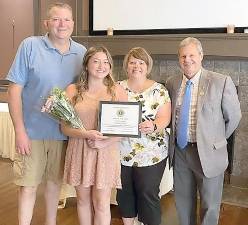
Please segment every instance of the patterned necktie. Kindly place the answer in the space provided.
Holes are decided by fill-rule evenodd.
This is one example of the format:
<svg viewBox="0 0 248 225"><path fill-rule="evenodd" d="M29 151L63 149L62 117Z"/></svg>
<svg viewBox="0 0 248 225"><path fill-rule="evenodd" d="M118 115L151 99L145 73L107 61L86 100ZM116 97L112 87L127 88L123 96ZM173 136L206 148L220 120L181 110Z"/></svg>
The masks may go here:
<svg viewBox="0 0 248 225"><path fill-rule="evenodd" d="M178 145L180 149L184 149L186 147L188 140L187 141L188 133L189 114L189 113L191 97L191 91L192 83L189 79L186 83L186 85L183 99L181 107L179 121L177 127L177 145Z"/></svg>

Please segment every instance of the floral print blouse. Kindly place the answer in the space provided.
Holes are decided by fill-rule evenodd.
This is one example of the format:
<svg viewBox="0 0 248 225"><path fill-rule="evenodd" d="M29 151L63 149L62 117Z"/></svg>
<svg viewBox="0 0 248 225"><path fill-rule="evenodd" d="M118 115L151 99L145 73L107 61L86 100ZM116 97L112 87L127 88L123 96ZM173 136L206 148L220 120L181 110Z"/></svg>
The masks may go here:
<svg viewBox="0 0 248 225"><path fill-rule="evenodd" d="M165 129L159 132L155 132L148 134L141 134L141 138L123 138L120 143L121 155L121 161L122 165L128 166L132 166L141 167L154 165L160 162L168 156L168 142L169 136ZM135 93L129 89L127 84L127 80L119 82L124 87L128 94L128 100L131 102L141 102L142 106L142 121L149 120L155 120L155 117L160 107L167 102L171 102L167 91L163 85L156 82L150 87L141 93Z"/></svg>

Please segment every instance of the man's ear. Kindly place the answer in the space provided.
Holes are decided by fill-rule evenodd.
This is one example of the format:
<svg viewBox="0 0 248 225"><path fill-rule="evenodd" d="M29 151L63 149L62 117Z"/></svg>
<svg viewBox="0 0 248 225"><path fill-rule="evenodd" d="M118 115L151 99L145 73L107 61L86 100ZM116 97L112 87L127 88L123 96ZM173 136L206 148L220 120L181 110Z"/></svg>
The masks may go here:
<svg viewBox="0 0 248 225"><path fill-rule="evenodd" d="M48 20L44 20L43 24L46 30L48 29Z"/></svg>

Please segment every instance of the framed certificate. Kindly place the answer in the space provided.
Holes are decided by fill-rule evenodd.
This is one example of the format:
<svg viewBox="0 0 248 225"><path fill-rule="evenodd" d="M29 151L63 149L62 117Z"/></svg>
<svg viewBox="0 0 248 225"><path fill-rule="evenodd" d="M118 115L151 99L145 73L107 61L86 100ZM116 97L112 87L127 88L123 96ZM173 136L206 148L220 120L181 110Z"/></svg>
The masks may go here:
<svg viewBox="0 0 248 225"><path fill-rule="evenodd" d="M141 135L140 131L138 126L141 121L141 103L137 102L124 102L104 101L100 101L99 122L99 131L105 135L106 136L132 137L140 137Z"/></svg>

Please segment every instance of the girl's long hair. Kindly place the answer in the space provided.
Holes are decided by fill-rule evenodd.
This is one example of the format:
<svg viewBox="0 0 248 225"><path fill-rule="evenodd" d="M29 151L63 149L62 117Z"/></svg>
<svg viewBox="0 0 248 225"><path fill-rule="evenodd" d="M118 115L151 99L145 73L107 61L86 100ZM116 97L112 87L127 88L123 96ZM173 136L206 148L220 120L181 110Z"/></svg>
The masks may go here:
<svg viewBox="0 0 248 225"><path fill-rule="evenodd" d="M107 85L107 90L108 92L112 97L113 100L115 97L115 93L114 89L115 83L114 79L112 75L113 67L113 61L111 56L108 50L104 46L100 46L98 47L90 47L87 51L84 56L82 70L82 72L76 84L77 91L77 95L73 98L73 103L76 104L78 100L83 99L83 95L89 88L88 84L89 78L89 74L87 68L88 63L90 58L96 54L96 53L101 52L105 53L110 66L110 71L108 75L104 78L103 82L106 87Z"/></svg>

